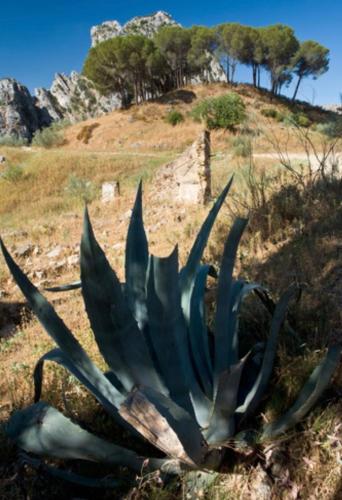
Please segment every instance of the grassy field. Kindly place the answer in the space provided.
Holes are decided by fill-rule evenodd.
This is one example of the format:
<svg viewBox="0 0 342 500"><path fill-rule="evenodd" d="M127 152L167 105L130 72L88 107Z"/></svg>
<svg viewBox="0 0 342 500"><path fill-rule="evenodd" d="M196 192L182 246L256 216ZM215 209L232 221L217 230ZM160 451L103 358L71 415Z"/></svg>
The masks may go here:
<svg viewBox="0 0 342 500"><path fill-rule="evenodd" d="M188 88L159 102L149 103L68 127L64 130L65 144L58 148L0 148L0 154L5 156L11 172L0 180L0 233L7 245L34 282L42 286L78 280L77 256L82 228L84 201L86 197L97 238L119 276L123 280L125 239L136 186L141 177L144 182L144 215L151 253L166 256L177 242L180 246L180 261L184 260L208 207L196 206L185 207L169 199L155 201L154 174L158 168L173 159L195 140L202 127L188 116L196 99L227 92L226 84ZM281 158L269 158L275 140L282 151L305 155L303 145L292 127L262 115L261 109L275 107L280 114L290 112L286 102L272 102L267 94L256 93L246 85L236 88L246 102L249 120L237 134L220 131L212 132L212 172L213 196L217 195L231 173L235 174L234 188L220 215L204 258L218 266L225 236L235 214L250 215L250 222L238 255L236 275L264 283L275 299L293 280L303 285L302 299L290 307L291 324L299 337L295 340L282 337L268 403L263 404L256 425L269 420L283 411L294 399L301 385L331 342L342 341L341 315L342 265L342 187L339 175L311 185L300 185L295 174L281 165ZM269 447L261 446L254 452L229 453L223 470L206 489L191 498L187 476L162 487L156 475L138 477L135 485L122 488L119 493L104 490L102 498L156 499L197 498L241 500L259 498L339 500L342 496L341 472L342 468L342 371L341 366L321 402L304 422L275 444L276 453ZM84 488L68 485L20 463L16 450L5 437L4 424L12 412L31 403L33 395L32 371L36 362L53 344L36 319L31 317L1 258L0 263L0 331L9 326L0 341L0 408L1 412L0 497L9 499L30 498L92 498L95 494ZM145 453L150 452L145 443L134 441L116 427L91 396L62 369L50 364L46 370L43 398L100 435ZM104 368L104 363L95 345L79 291L63 294L47 294L57 311L100 367ZM240 327L263 341L267 322L261 309L247 301ZM135 480L126 470L75 464L73 471L102 476L107 474ZM121 197L105 206L100 201L101 183L115 180L120 181ZM171 107L184 113L185 122L173 127L164 121ZM247 155L236 152L236 136L250 138L252 149ZM329 116L315 108L304 108L313 123L328 120ZM297 174L308 168L304 160L293 157L291 166ZM313 148L320 152L324 138L312 127ZM58 256L51 260L49 253L58 246ZM20 248L28 244L32 246L20 256ZM89 131L86 127L99 123Z"/></svg>

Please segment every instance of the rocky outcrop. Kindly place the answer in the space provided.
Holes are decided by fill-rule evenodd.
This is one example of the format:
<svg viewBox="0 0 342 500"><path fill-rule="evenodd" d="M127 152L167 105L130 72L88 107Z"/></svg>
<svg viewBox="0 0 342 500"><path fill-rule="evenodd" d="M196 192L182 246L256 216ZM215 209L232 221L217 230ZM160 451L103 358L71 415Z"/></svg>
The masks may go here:
<svg viewBox="0 0 342 500"><path fill-rule="evenodd" d="M179 203L204 204L208 202L211 196L211 181L210 158L210 135L209 131L205 130L200 135L198 139L180 156L174 161L161 168L157 173L155 179L156 197L162 200L169 198Z"/></svg>
<svg viewBox="0 0 342 500"><path fill-rule="evenodd" d="M83 76L76 72L72 72L70 76L62 74L56 74L50 90L41 88L36 90L37 105L41 108L47 110L50 116L55 120L66 119L70 121L82 120L102 115L113 110L121 107L121 100L117 94L112 94L109 96L102 96L95 88L92 82Z"/></svg>
<svg viewBox="0 0 342 500"><path fill-rule="evenodd" d="M127 22L125 25L121 26L118 21L107 21L99 25L91 27L91 37L92 47L103 41L122 35L135 34L143 35L149 37L153 37L160 28L164 26L171 25L180 26L172 18L170 14L162 11L159 11L154 14L146 16L138 16Z"/></svg>
<svg viewBox="0 0 342 500"><path fill-rule="evenodd" d="M34 132L41 126L42 120L42 113L36 106L34 100L26 87L22 85L14 79L10 78L5 78L0 80L0 137L8 136L16 138L20 138L30 140Z"/></svg>

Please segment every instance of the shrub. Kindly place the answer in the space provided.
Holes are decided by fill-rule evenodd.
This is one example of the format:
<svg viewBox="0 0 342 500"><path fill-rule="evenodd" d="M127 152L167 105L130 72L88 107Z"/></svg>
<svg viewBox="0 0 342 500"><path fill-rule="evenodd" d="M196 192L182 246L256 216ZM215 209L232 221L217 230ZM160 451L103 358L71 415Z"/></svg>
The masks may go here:
<svg viewBox="0 0 342 500"><path fill-rule="evenodd" d="M268 118L272 118L276 119L278 115L278 111L274 108L265 108L261 109L261 114L266 117Z"/></svg>
<svg viewBox="0 0 342 500"><path fill-rule="evenodd" d="M32 145L40 147L48 148L57 147L63 145L65 141L64 136L63 129L70 123L66 121L60 121L58 122L53 122L50 126L37 131L35 133L32 140Z"/></svg>
<svg viewBox="0 0 342 500"><path fill-rule="evenodd" d="M225 95L205 99L198 103L193 109L191 113L192 116L195 121L204 121L209 129L222 128L233 131L236 127L246 119L245 106L240 96L234 93L230 93Z"/></svg>
<svg viewBox="0 0 342 500"><path fill-rule="evenodd" d="M1 178L9 182L14 183L18 182L23 176L24 175L24 171L23 167L17 164L13 165L8 165L5 170L1 173Z"/></svg>
<svg viewBox="0 0 342 500"><path fill-rule="evenodd" d="M251 138L247 135L239 135L232 140L232 145L234 157L235 156L245 157L243 158L249 157L252 153L252 143Z"/></svg>
<svg viewBox="0 0 342 500"><path fill-rule="evenodd" d="M26 138L22 138L10 135L6 135L4 136L0 136L0 146L16 147L20 147L25 146L28 144L28 140Z"/></svg>
<svg viewBox="0 0 342 500"><path fill-rule="evenodd" d="M325 123L323 123L317 124L316 129L319 132L332 139L342 137L342 117L340 117L335 120Z"/></svg>
<svg viewBox="0 0 342 500"><path fill-rule="evenodd" d="M174 126L184 121L184 117L182 113L177 110L170 110L166 116L166 122L171 125Z"/></svg>
<svg viewBox="0 0 342 500"><path fill-rule="evenodd" d="M95 123L88 125L83 126L77 136L77 140L81 141L85 144L88 144L90 139L91 139L93 131L98 127L100 126L100 124L96 122Z"/></svg>
<svg viewBox="0 0 342 500"><path fill-rule="evenodd" d="M306 128L310 126L311 122L309 118L303 113L291 113L284 118L284 122L289 125L294 125L300 127Z"/></svg>
<svg viewBox="0 0 342 500"><path fill-rule="evenodd" d="M34 370L35 404L12 415L6 427L8 436L27 452L46 457L88 460L127 466L138 472L159 469L171 473L179 473L183 469L217 469L224 458L225 443L231 442L260 403L271 378L279 333L290 300L298 290L294 285L281 296L278 303L274 304L261 286L233 278L233 269L239 243L247 223L247 219L237 218L227 236L218 279L214 334L209 333L205 312L207 276L217 277L213 266L201 264L202 256L216 217L224 202L231 185L230 181L214 204L199 232L184 267L179 272L177 246L169 257L160 258L150 255L142 217L142 193L139 187L128 230L126 246L125 283L121 284L96 239L86 210L85 215L80 258L82 295L96 342L109 368L107 374L100 371L51 305L14 262L0 239L0 244L8 267L35 314L58 346L41 357ZM136 453L97 436L73 422L41 399L44 363L48 361L63 366L91 392L117 423L140 434L163 452L166 457L146 459ZM327 386L340 358L341 346L332 346L304 386L292 407L276 421L265 423L259 433L243 433L250 446L280 435L299 422L311 409ZM263 346L254 342L242 349L239 340L238 321L244 296L257 289L257 295L273 314L268 338ZM62 477L62 472L45 465L45 470ZM63 477L79 481L83 478L64 472ZM26 455L28 463L42 463ZM88 476L82 481L94 484Z"/></svg>
<svg viewBox="0 0 342 500"><path fill-rule="evenodd" d="M95 185L90 181L86 179L78 177L74 174L71 174L68 179L67 185L65 189L66 193L70 196L77 199L81 200L87 203L89 203L95 199L97 192Z"/></svg>

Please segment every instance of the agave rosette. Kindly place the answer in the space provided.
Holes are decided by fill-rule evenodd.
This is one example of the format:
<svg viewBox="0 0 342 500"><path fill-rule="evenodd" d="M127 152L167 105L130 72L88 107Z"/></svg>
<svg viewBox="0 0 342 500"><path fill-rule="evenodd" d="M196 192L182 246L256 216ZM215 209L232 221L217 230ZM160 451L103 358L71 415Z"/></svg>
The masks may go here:
<svg viewBox="0 0 342 500"><path fill-rule="evenodd" d="M184 267L179 272L177 246L167 258L160 258L149 254L142 213L142 189L139 185L127 235L124 287L119 281L95 238L87 210L85 214L80 259L81 281L55 290L72 289L81 286L86 309L97 345L110 370L106 374L99 370L46 299L14 262L1 241L2 250L10 271L33 311L58 347L46 353L38 362L34 372L35 404L12 415L7 427L8 435L25 451L41 456L69 459L81 459L128 466L139 472L144 465L149 470L160 469L173 473L185 468L213 469L218 467L222 459L224 446L236 433L242 420L255 410L264 394L272 372L279 331L283 322L288 304L296 290L293 286L281 297L275 308L261 362L257 363L252 351L239 359L238 319L240 307L245 295L261 286L233 279L233 270L239 242L247 223L246 219L236 218L226 240L218 279L214 334L209 336L205 311L205 294L208 275L213 273L213 267L201 264L203 253L215 220L232 184L232 178L214 204L197 236ZM164 459L146 459L136 453L98 437L82 428L40 399L43 379L43 366L48 361L62 365L87 388L111 416L121 425L141 435L166 455ZM262 437L271 438L285 431L305 416L327 385L340 357L341 347L333 346L311 376L292 408L278 421L265 426ZM257 375L253 378L243 376L253 367ZM73 476L68 479L81 481Z"/></svg>

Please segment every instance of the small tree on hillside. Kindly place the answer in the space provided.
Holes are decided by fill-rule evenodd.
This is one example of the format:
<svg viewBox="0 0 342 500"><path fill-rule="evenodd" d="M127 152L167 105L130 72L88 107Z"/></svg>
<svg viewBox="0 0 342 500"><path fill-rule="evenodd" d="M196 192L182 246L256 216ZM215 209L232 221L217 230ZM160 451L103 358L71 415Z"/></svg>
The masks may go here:
<svg viewBox="0 0 342 500"><path fill-rule="evenodd" d="M316 78L326 72L329 67L329 50L313 40L309 40L302 43L301 44L298 50L294 55L292 59L292 67L294 72L298 77L297 83L295 89L292 100L294 101L296 98L300 84L303 78L311 76Z"/></svg>
<svg viewBox="0 0 342 500"><path fill-rule="evenodd" d="M270 73L271 83L271 92L274 94L278 94L283 84L289 82L291 77L290 71L292 58L300 46L292 28L281 24L277 24L262 29L261 33L264 47L265 47L265 61L264 65Z"/></svg>

